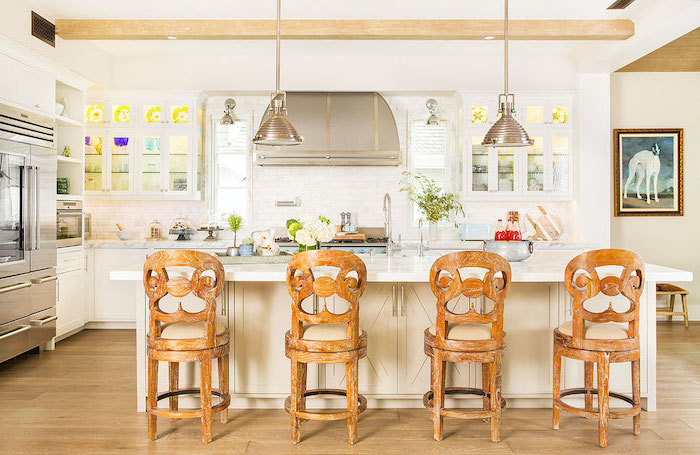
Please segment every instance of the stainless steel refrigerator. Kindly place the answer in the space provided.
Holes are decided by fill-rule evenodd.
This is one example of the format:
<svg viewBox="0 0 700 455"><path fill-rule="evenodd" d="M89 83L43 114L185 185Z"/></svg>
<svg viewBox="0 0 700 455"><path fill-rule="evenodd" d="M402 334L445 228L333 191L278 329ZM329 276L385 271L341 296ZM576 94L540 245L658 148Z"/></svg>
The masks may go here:
<svg viewBox="0 0 700 455"><path fill-rule="evenodd" d="M51 341L56 333L56 192L57 156L54 139L54 120L0 105L0 362Z"/></svg>

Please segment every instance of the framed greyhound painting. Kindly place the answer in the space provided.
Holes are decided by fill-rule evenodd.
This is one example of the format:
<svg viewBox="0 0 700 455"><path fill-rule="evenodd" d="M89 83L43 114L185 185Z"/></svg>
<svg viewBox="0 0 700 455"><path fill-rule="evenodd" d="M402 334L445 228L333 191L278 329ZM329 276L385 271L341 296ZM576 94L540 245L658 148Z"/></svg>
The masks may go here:
<svg viewBox="0 0 700 455"><path fill-rule="evenodd" d="M673 215L683 216L683 129L614 129L614 158L615 216Z"/></svg>

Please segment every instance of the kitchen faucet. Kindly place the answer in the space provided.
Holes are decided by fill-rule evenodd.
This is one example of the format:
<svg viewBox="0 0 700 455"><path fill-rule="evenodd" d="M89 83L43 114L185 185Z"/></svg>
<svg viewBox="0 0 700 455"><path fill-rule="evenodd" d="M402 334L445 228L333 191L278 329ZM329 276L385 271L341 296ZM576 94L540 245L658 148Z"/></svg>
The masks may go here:
<svg viewBox="0 0 700 455"><path fill-rule="evenodd" d="M391 214L391 197L389 193L385 193L383 201L383 209L385 217L385 237L387 237L387 256L391 257L393 252L392 237Z"/></svg>

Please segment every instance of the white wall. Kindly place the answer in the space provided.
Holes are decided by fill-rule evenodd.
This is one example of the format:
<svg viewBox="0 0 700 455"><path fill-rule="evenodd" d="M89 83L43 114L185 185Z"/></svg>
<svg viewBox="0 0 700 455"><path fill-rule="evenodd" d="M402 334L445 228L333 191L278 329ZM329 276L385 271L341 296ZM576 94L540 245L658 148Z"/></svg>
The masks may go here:
<svg viewBox="0 0 700 455"><path fill-rule="evenodd" d="M700 224L700 181L695 174L700 168L700 124L697 117L697 107L700 102L700 73L613 73L611 80L611 128L684 128L684 166L685 216L613 217L611 225L611 246L636 251L648 262L692 271L696 277L700 277L700 243L697 237ZM697 278L693 283L676 283L690 291L689 301L691 318L700 321L700 283Z"/></svg>
<svg viewBox="0 0 700 455"><path fill-rule="evenodd" d="M31 4L23 0L2 0L0 8L0 35L29 50L53 61L98 84L109 85L111 80L112 62L110 56L90 42L84 41L66 41L57 37L55 48L39 40L31 35L31 11L33 10L47 19L53 21L54 17L51 12L38 8L33 8Z"/></svg>

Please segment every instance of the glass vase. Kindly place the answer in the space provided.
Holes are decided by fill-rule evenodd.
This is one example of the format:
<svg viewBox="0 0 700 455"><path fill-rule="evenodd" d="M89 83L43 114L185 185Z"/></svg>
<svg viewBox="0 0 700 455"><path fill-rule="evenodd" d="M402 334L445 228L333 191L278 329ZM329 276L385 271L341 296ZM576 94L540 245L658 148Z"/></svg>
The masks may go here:
<svg viewBox="0 0 700 455"><path fill-rule="evenodd" d="M300 244L298 246L298 250L299 252L315 250L320 250L320 242L317 242L316 245L310 246L308 246Z"/></svg>
<svg viewBox="0 0 700 455"><path fill-rule="evenodd" d="M429 241L434 241L438 240L438 226L437 222L429 222Z"/></svg>

